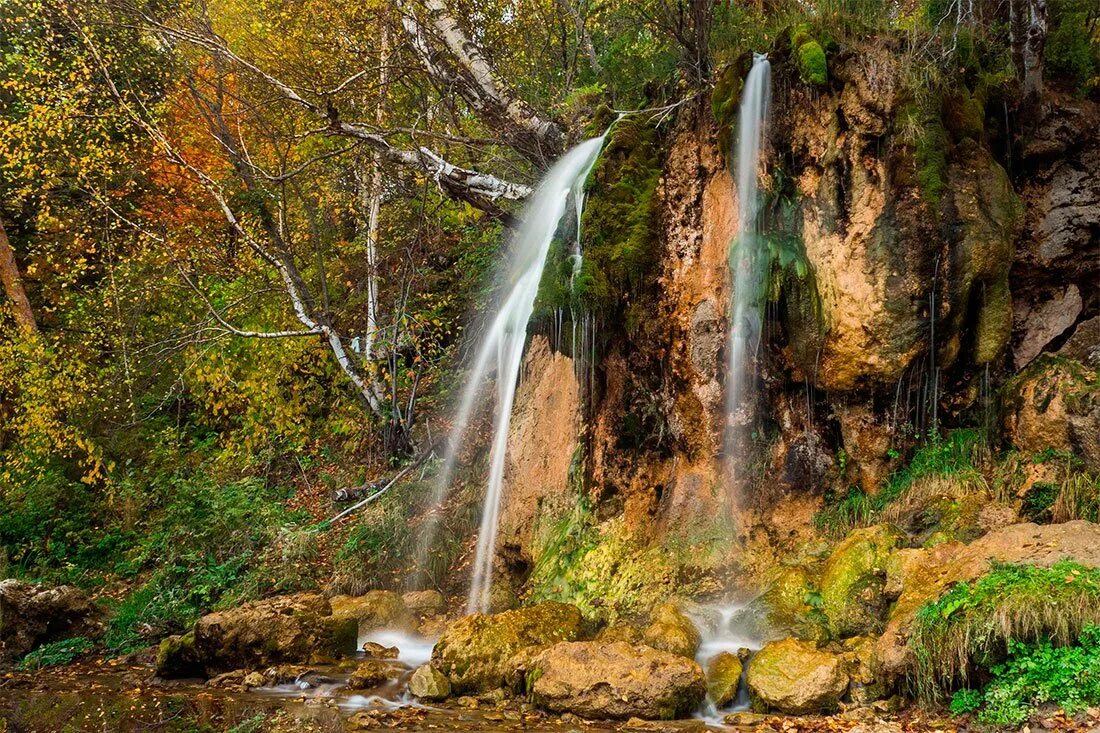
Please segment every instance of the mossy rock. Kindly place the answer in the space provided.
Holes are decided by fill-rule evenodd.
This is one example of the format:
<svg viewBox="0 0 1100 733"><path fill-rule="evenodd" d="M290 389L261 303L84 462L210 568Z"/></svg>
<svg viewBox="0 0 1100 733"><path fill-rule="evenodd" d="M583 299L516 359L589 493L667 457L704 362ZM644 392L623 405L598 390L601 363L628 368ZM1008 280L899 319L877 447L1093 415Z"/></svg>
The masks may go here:
<svg viewBox="0 0 1100 733"><path fill-rule="evenodd" d="M828 82L827 60L824 50L818 41L810 39L798 46L796 52L797 65L800 78L804 83L816 86L825 86Z"/></svg>
<svg viewBox="0 0 1100 733"><path fill-rule="evenodd" d="M544 647L563 641L573 641L581 635L583 620L581 613L575 606L554 602L547 602L496 614L474 614L460 619L447 628L433 649L432 659L435 666L448 677L455 693L479 692L499 688L507 682L509 660L520 651L532 647Z"/></svg>
<svg viewBox="0 0 1100 733"><path fill-rule="evenodd" d="M973 94L964 86L960 85L955 91L947 95L943 101L943 120L945 127L956 141L966 139L981 141L984 132L985 114L984 105L977 95Z"/></svg>
<svg viewBox="0 0 1100 733"><path fill-rule="evenodd" d="M721 652L708 662L706 671L708 696L715 707L720 709L726 707L736 699L739 689L744 664L738 656L730 652Z"/></svg>
<svg viewBox="0 0 1100 733"><path fill-rule="evenodd" d="M205 677L205 670L201 660L195 649L195 636L193 631L180 635L174 635L163 639L158 648L155 664L156 674L165 679L172 679L194 677Z"/></svg>
<svg viewBox="0 0 1100 733"><path fill-rule="evenodd" d="M837 708L840 700L848 688L849 677L842 659L837 655L818 649L814 643L792 639L785 639L767 644L749 660L746 680L753 709L758 712L776 711L796 715L834 712Z"/></svg>
<svg viewBox="0 0 1100 733"><path fill-rule="evenodd" d="M654 609L650 626L646 628L643 637L644 643L655 649L690 658L694 658L701 642L701 635L690 618L675 604L675 603L667 602Z"/></svg>
<svg viewBox="0 0 1100 733"><path fill-rule="evenodd" d="M443 700L451 695L451 686L447 677L430 664L424 664L414 672L409 681L408 688L411 693L418 698L429 700Z"/></svg>
<svg viewBox="0 0 1100 733"><path fill-rule="evenodd" d="M884 593L889 555L904 541L904 533L891 525L882 524L853 531L836 547L824 566L820 582L821 609L827 620L829 631L837 638L878 632L885 622L887 603Z"/></svg>

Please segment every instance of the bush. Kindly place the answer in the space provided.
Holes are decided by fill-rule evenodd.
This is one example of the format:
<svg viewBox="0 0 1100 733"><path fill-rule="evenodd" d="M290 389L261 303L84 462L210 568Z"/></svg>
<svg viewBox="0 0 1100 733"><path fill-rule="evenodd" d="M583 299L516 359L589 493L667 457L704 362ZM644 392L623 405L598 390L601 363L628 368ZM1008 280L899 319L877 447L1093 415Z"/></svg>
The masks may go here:
<svg viewBox="0 0 1100 733"><path fill-rule="evenodd" d="M991 572L974 581L958 584L938 599L925 605L917 613L910 645L917 660L912 682L923 699L936 700L958 683L994 670L1012 655L1020 642L1046 640L1063 645L1071 644L1089 624L1100 623L1100 569L1088 568L1064 559L1048 568L1029 565L996 565Z"/></svg>
<svg viewBox="0 0 1100 733"><path fill-rule="evenodd" d="M94 644L88 639L84 637L74 637L67 639L44 644L26 655L19 663L19 668L23 670L35 670L47 667L68 664L78 657L89 652L94 648Z"/></svg>
<svg viewBox="0 0 1100 733"><path fill-rule="evenodd" d="M1100 41L1095 30L1090 34L1090 10L1095 15L1095 2L1091 0L1054 0L1050 6L1050 28L1044 49L1044 59L1049 76L1068 80L1078 89L1086 93L1097 88L1100 82Z"/></svg>
<svg viewBox="0 0 1100 733"><path fill-rule="evenodd" d="M828 80L826 55L821 45L815 40L810 40L798 47L797 54L799 74L803 82L814 85L823 86L827 84Z"/></svg>
<svg viewBox="0 0 1100 733"><path fill-rule="evenodd" d="M1066 646L1056 646L1048 639L1029 644L1013 640L1008 643L1008 659L992 668L992 679L983 691L965 689L956 691L949 710L956 715L977 711L979 721L990 724L1018 726L1026 721L1041 704L1055 703L1066 713L1072 715L1100 702L1100 627L1091 625L1084 628L1074 644Z"/></svg>

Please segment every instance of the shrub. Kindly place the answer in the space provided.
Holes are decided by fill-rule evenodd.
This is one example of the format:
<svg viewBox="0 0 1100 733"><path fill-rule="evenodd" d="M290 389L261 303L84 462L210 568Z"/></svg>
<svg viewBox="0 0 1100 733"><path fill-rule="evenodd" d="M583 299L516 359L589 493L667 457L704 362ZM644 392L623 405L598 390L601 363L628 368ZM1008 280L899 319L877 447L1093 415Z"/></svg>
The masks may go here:
<svg viewBox="0 0 1100 733"><path fill-rule="evenodd" d="M797 54L799 74L803 82L814 85L823 86L828 82L826 55L821 45L815 40L809 40L798 47Z"/></svg>
<svg viewBox="0 0 1100 733"><path fill-rule="evenodd" d="M978 580L958 584L938 599L927 604L918 611L910 644L917 661L911 678L919 695L925 699L937 700L954 685L995 668L1011 655L1014 642L1048 639L1055 644L1071 644L1088 624L1100 623L1100 569L1087 568L1066 559L1048 568L1029 565L999 564Z"/></svg>
<svg viewBox="0 0 1100 733"><path fill-rule="evenodd" d="M89 652L94 648L94 644L88 639L84 637L71 638L45 644L27 654L19 663L19 668L23 670L35 670L69 663L78 657Z"/></svg>
<svg viewBox="0 0 1100 733"><path fill-rule="evenodd" d="M1013 640L1008 643L1008 657L1004 662L993 667L991 680L984 690L963 689L956 692L949 708L954 715L978 711L978 720L991 725L1017 726L1025 722L1040 704L1054 703L1071 716L1100 701L1100 627L1091 625L1084 628L1074 644L1056 647L1048 638L1029 644Z"/></svg>

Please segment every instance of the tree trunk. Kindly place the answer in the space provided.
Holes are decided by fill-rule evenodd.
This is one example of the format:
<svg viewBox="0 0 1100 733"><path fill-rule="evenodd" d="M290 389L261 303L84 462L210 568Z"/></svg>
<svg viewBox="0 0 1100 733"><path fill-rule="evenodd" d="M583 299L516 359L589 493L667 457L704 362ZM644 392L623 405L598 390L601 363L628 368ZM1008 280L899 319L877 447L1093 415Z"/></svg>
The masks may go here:
<svg viewBox="0 0 1100 733"><path fill-rule="evenodd" d="M37 332L37 324L19 272L12 247L4 229L2 221L0 221L0 280L8 297L11 302L15 319L20 328L32 332Z"/></svg>
<svg viewBox="0 0 1100 733"><path fill-rule="evenodd" d="M1021 56L1023 67L1023 96L1025 103L1030 106L1037 103L1043 90L1042 61L1048 27L1048 13L1047 0L1024 0L1027 12L1026 17L1022 18L1023 30Z"/></svg>

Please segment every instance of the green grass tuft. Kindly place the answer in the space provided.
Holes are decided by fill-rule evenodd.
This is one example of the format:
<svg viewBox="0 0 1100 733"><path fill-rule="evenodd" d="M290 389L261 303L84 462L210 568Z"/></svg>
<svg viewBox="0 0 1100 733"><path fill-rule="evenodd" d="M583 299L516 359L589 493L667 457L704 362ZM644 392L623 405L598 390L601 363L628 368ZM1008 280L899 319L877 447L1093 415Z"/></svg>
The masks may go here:
<svg viewBox="0 0 1100 733"><path fill-rule="evenodd" d="M917 612L910 644L917 661L911 675L911 684L921 699L936 701L958 684L963 684L994 669L1011 656L1015 642L1048 640L1057 645L1071 645L1087 625L1100 623L1100 569L1088 568L1063 559L1049 568L1030 565L1007 564L994 566L990 572L974 581L958 584L938 599L925 605Z"/></svg>
<svg viewBox="0 0 1100 733"><path fill-rule="evenodd" d="M67 664L79 657L91 651L94 647L93 642L85 637L75 637L45 644L30 652L20 662L18 667L22 670L34 670Z"/></svg>

